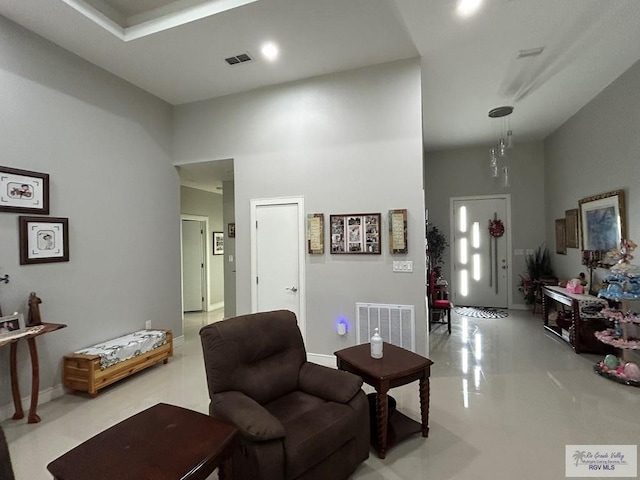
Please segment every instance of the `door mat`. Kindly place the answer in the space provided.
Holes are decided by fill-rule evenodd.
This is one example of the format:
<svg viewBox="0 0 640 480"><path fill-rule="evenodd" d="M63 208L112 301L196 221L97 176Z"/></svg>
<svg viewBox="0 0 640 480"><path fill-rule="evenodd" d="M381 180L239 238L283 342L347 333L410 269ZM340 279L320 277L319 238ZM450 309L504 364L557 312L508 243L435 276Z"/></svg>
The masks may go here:
<svg viewBox="0 0 640 480"><path fill-rule="evenodd" d="M454 310L458 315L474 318L484 318L491 319L504 318L508 316L508 312L506 311L493 308L479 307L455 307Z"/></svg>

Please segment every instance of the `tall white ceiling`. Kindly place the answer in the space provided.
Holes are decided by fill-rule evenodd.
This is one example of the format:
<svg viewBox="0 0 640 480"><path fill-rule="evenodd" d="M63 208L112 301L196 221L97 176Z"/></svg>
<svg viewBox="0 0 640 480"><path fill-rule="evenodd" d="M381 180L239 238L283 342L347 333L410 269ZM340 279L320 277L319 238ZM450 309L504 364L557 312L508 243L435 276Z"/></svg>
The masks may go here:
<svg viewBox="0 0 640 480"><path fill-rule="evenodd" d="M516 139L540 139L553 131L640 58L640 0L486 0L477 15L463 19L455 15L455 0L0 0L0 14L172 104L190 102L329 73L418 56L422 58L425 149L432 150L493 142L493 128L486 113L498 105L514 105L514 113L509 117ZM260 56L260 45L267 40L279 44L280 58L271 64ZM248 52L255 60L231 67L224 58ZM518 59L518 51L544 46L542 55Z"/></svg>

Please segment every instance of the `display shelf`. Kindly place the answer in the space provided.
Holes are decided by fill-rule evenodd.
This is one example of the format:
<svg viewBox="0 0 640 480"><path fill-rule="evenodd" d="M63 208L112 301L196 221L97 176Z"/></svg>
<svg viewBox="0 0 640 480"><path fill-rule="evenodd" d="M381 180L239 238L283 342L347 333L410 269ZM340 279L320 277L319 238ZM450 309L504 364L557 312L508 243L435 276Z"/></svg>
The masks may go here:
<svg viewBox="0 0 640 480"><path fill-rule="evenodd" d="M640 387L640 381L631 380L613 370L608 369L603 362L599 362L594 365L593 368L596 373L610 380L623 384L636 387Z"/></svg>
<svg viewBox="0 0 640 480"><path fill-rule="evenodd" d="M640 350L640 340L629 339L625 339L616 333L614 329L606 329L608 330L598 331L594 332L594 334L599 341L606 344L622 349Z"/></svg>

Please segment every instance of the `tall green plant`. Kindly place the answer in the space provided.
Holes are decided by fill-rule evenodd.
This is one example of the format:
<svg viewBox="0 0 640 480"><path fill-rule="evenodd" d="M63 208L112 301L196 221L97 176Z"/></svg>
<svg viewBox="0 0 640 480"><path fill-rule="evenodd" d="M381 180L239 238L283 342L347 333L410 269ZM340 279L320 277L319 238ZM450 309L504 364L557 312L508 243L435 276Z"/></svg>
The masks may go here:
<svg viewBox="0 0 640 480"><path fill-rule="evenodd" d="M527 255L526 260L527 273L530 280L535 281L547 277L553 277L554 275L551 263L551 258L549 250L541 245L531 254Z"/></svg>
<svg viewBox="0 0 640 480"><path fill-rule="evenodd" d="M434 269L441 266L444 262L443 255L448 244L444 235L435 225L428 225L426 234L427 246L430 258L430 266Z"/></svg>

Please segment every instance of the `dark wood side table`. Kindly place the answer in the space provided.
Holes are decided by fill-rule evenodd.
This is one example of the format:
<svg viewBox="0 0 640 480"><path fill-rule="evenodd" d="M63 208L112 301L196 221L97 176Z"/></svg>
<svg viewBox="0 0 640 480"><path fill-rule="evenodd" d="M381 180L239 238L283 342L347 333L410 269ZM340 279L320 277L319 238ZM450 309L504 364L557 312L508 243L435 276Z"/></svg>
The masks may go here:
<svg viewBox="0 0 640 480"><path fill-rule="evenodd" d="M28 417L28 423L36 423L40 422L40 417L36 414L39 394L39 363L35 338L39 336L67 327L65 324L47 323L42 323L43 328L36 333L13 339L0 339L0 347L10 343L10 373L12 390L15 412L12 419L20 419L24 418L24 412L22 406L17 373L17 347L19 342L26 339L28 344L30 355L32 370L32 382L30 407Z"/></svg>
<svg viewBox="0 0 640 480"><path fill-rule="evenodd" d="M56 480L205 480L217 467L219 479L231 478L231 458L235 445L236 427L204 414L173 405L160 403L117 424L86 441L50 463L47 468Z"/></svg>
<svg viewBox="0 0 640 480"><path fill-rule="evenodd" d="M373 359L370 354L370 344L362 344L335 352L338 368L359 375L364 382L375 388L377 393L376 404L376 429L372 433L371 443L377 448L379 458L385 458L387 449L391 447L412 434L421 432L423 437L428 437L429 428L428 424L430 385L429 387L430 368L433 362L429 359L397 346L384 342L383 347L383 359ZM421 424L397 411L388 419L388 400L387 393L389 389L410 383L419 379L419 389L421 413Z"/></svg>

